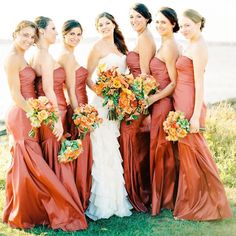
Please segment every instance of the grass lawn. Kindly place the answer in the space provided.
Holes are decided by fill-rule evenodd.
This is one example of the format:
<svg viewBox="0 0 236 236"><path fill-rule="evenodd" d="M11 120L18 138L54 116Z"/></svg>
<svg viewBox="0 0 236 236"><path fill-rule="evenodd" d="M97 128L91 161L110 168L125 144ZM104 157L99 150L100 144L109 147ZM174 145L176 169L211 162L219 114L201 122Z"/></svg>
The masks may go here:
<svg viewBox="0 0 236 236"><path fill-rule="evenodd" d="M96 222L90 221L88 230L80 232L69 233L58 231L49 230L44 227L38 227L27 231L12 229L0 221L0 236L33 235L73 235L90 236L92 235L97 236L101 235L114 236L118 235L141 236L147 235L162 236L173 236L178 235L185 236L231 236L236 235L236 188L226 188L228 198L234 213L234 217L223 221L211 222L201 222L179 221L174 220L170 211L164 211L157 217L153 217L148 214L133 212L132 216L123 218L113 217L107 220L100 220ZM1 138L0 143L0 214L2 211L5 199L5 174L10 162L10 156L6 141Z"/></svg>

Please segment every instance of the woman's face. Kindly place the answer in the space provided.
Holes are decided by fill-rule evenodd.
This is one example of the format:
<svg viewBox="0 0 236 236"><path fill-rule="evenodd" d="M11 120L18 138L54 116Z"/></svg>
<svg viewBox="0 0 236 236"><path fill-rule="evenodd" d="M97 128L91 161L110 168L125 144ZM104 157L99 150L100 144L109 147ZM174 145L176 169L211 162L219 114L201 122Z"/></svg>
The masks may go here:
<svg viewBox="0 0 236 236"><path fill-rule="evenodd" d="M169 35L173 33L173 27L174 27L171 23L168 18L164 16L161 12L159 12L157 13L156 24L156 28L158 32L161 36L164 36Z"/></svg>
<svg viewBox="0 0 236 236"><path fill-rule="evenodd" d="M132 9L130 11L130 21L131 25L136 32L142 32L147 26L147 22L148 20L141 15L141 14L136 11Z"/></svg>
<svg viewBox="0 0 236 236"><path fill-rule="evenodd" d="M56 40L57 32L54 24L53 21L49 21L48 24L48 25L44 30L44 35L45 39L50 43L48 44L52 44L56 42Z"/></svg>
<svg viewBox="0 0 236 236"><path fill-rule="evenodd" d="M195 23L190 19L188 17L182 16L182 18L180 20L180 31L182 34L186 39L191 39L196 33L198 29L199 31L199 27L198 24Z"/></svg>
<svg viewBox="0 0 236 236"><path fill-rule="evenodd" d="M26 50L31 46L34 44L35 40L35 36L36 34L35 29L29 26L22 29L18 32L15 35L15 36L14 40L17 45L24 50Z"/></svg>
<svg viewBox="0 0 236 236"><path fill-rule="evenodd" d="M79 43L81 39L82 35L82 32L80 27L76 27L72 29L64 36L64 43L72 47L76 47Z"/></svg>
<svg viewBox="0 0 236 236"><path fill-rule="evenodd" d="M97 28L98 32L103 36L101 37L108 37L112 36L114 32L115 26L112 21L105 17L101 17L98 21L97 24Z"/></svg>

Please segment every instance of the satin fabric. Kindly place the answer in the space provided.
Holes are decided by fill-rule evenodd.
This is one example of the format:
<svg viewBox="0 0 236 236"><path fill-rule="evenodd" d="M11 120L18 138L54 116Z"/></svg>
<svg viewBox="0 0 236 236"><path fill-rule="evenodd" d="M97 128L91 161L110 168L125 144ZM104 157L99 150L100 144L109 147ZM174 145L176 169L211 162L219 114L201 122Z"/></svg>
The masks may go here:
<svg viewBox="0 0 236 236"><path fill-rule="evenodd" d="M3 222L8 223L11 227L24 229L31 228L37 225L46 225L53 229L61 229L67 231L73 231L87 228L86 220L81 210L73 200L70 195L44 160L41 149L39 145L39 138L37 134L35 138L28 137L28 133L31 128L30 122L23 110L17 106L13 106L7 115L6 124L8 130L14 139L14 144L11 150L12 156L12 162L7 174L6 187L6 202L3 211ZM26 67L19 73L21 90L22 96L27 99L36 97L34 87L35 71L30 67Z"/></svg>
<svg viewBox="0 0 236 236"><path fill-rule="evenodd" d="M47 162L56 175L63 184L70 194L80 209L83 211L83 209L79 194L77 188L75 178L75 166L73 162L65 163L58 163L58 153L60 149L61 145L60 140L58 143L57 139L50 128L49 126L43 125L39 129L41 145L44 157ZM68 132L66 119L67 111L67 105L63 90L65 81L65 77L66 75L64 69L60 67L55 69L53 74L54 80L54 90L56 97L61 118L64 129L64 133ZM37 90L38 96L45 96L42 85L42 78L38 76L37 80L37 84L36 88Z"/></svg>
<svg viewBox="0 0 236 236"><path fill-rule="evenodd" d="M74 161L75 169L75 175L76 185L79 193L83 208L85 210L87 209L89 202L92 180L91 173L93 160L92 157L92 146L89 132L82 141L83 151L76 161ZM86 89L86 81L88 74L87 69L80 67L75 72L75 92L78 104L88 104L88 99ZM71 107L69 105L68 120L68 124L70 133L72 139L78 139L78 129L76 128L72 119L73 112Z"/></svg>
<svg viewBox="0 0 236 236"><path fill-rule="evenodd" d="M217 167L208 148L202 133L189 134L178 142L179 160L180 164L178 189L176 202L174 210L174 216L180 219L193 220L213 220L227 218L232 216L232 213L228 203L223 185L220 180ZM194 109L195 93L194 76L193 63L191 59L185 56L180 56L176 64L178 74L177 83L173 96L174 96L174 106L175 110L183 111L187 119L191 118ZM200 118L200 126L204 127L205 123L206 107L203 103Z"/></svg>
<svg viewBox="0 0 236 236"><path fill-rule="evenodd" d="M138 119L127 125L124 119L121 123L120 132L121 132L120 139L120 149L123 159L125 186L128 193L129 199L135 210L143 212L147 212L150 204L150 179L149 156L149 151L150 139L149 135L150 127L150 116L147 117L141 114ZM135 52L129 52L127 56L127 64L130 70L134 77L138 76L141 72L139 61L139 54Z"/></svg>
<svg viewBox="0 0 236 236"><path fill-rule="evenodd" d="M166 97L154 103L151 107L151 117L150 140L150 175L151 179L152 199L152 209L151 211L152 215L156 215L160 213L161 208L172 209L174 208L174 194L176 178L175 160L173 151L172 147L172 143L166 140L166 135L163 128L163 123L168 115L169 111L173 110L172 98ZM159 85L158 89L162 90L171 82L169 76L165 63L156 57L154 57L150 63L150 68L151 74L156 80Z"/></svg>

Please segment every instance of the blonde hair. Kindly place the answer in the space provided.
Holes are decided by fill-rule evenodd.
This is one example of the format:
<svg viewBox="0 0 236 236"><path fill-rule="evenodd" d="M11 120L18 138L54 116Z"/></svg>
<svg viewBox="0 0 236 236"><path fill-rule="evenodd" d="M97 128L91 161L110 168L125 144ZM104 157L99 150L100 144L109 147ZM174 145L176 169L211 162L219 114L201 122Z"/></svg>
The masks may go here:
<svg viewBox="0 0 236 236"><path fill-rule="evenodd" d="M199 13L195 10L191 9L188 9L184 11L183 14L185 16L191 20L195 23L199 23L199 22L201 23L200 28L201 32L205 25L205 18Z"/></svg>
<svg viewBox="0 0 236 236"><path fill-rule="evenodd" d="M16 34L17 33L21 31L21 30L25 28L30 27L34 29L35 29L35 41L37 38L37 33L38 29L37 25L33 22L26 20L24 20L19 23L17 25L13 33L13 38L15 38Z"/></svg>

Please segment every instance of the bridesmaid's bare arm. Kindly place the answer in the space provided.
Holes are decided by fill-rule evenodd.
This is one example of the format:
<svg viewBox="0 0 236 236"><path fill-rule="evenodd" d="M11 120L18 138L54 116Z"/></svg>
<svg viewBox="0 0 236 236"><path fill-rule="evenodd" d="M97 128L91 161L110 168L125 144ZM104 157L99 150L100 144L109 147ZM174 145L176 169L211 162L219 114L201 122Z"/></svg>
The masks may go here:
<svg viewBox="0 0 236 236"><path fill-rule="evenodd" d="M195 101L193 114L190 120L190 131L194 132L198 132L200 127L199 126L201 111L203 102L204 90L204 73L206 66L208 58L207 50L205 46L206 45L200 45L195 46L195 47L192 51L192 56L194 72L195 95Z"/></svg>
<svg viewBox="0 0 236 236"><path fill-rule="evenodd" d="M65 53L67 54L63 54L59 59L59 62L63 67L66 73L66 86L70 101L71 107L72 105L73 110L78 107L78 103L75 91L75 79L76 81L75 74L76 67L77 65L76 60L73 54L71 53Z"/></svg>
<svg viewBox="0 0 236 236"><path fill-rule="evenodd" d="M63 134L63 128L59 110L56 96L54 90L54 80L53 76L54 70L54 62L52 58L48 53L49 52L43 52L42 51L40 63L41 62L40 67L41 65L42 82L43 90L46 96L52 103L56 110L59 117L59 119L57 123L54 126L53 134L57 137L58 141L60 140Z"/></svg>
<svg viewBox="0 0 236 236"><path fill-rule="evenodd" d="M151 35L150 35L146 33L141 35L140 34L138 41L138 51L140 59L140 64L141 74L150 74L150 66L149 68L150 61L155 54L156 49L154 41Z"/></svg>
<svg viewBox="0 0 236 236"><path fill-rule="evenodd" d="M161 51L161 55L160 55L163 61L165 62L167 69L171 82L161 91L156 94L149 96L149 105L150 105L159 100L170 95L173 92L176 85L177 72L176 69L176 61L179 55L179 52L177 47L175 43L173 42L169 42L164 45L163 46Z"/></svg>
<svg viewBox="0 0 236 236"><path fill-rule="evenodd" d="M87 80L87 84L91 90L95 91L94 85L95 86L94 82L92 81L92 77L93 73L98 65L99 61L99 60L101 57L100 51L98 48L98 44L95 44L90 53L88 58L87 65L88 75Z"/></svg>
<svg viewBox="0 0 236 236"><path fill-rule="evenodd" d="M5 70L7 75L8 83L10 90L10 91L12 98L17 106L21 108L26 112L27 112L31 109L30 108L27 104L26 100L24 98L21 93L19 71L24 68L20 68L21 63L22 65L22 60L17 57L19 56L13 55L12 55L8 57L5 62Z"/></svg>

